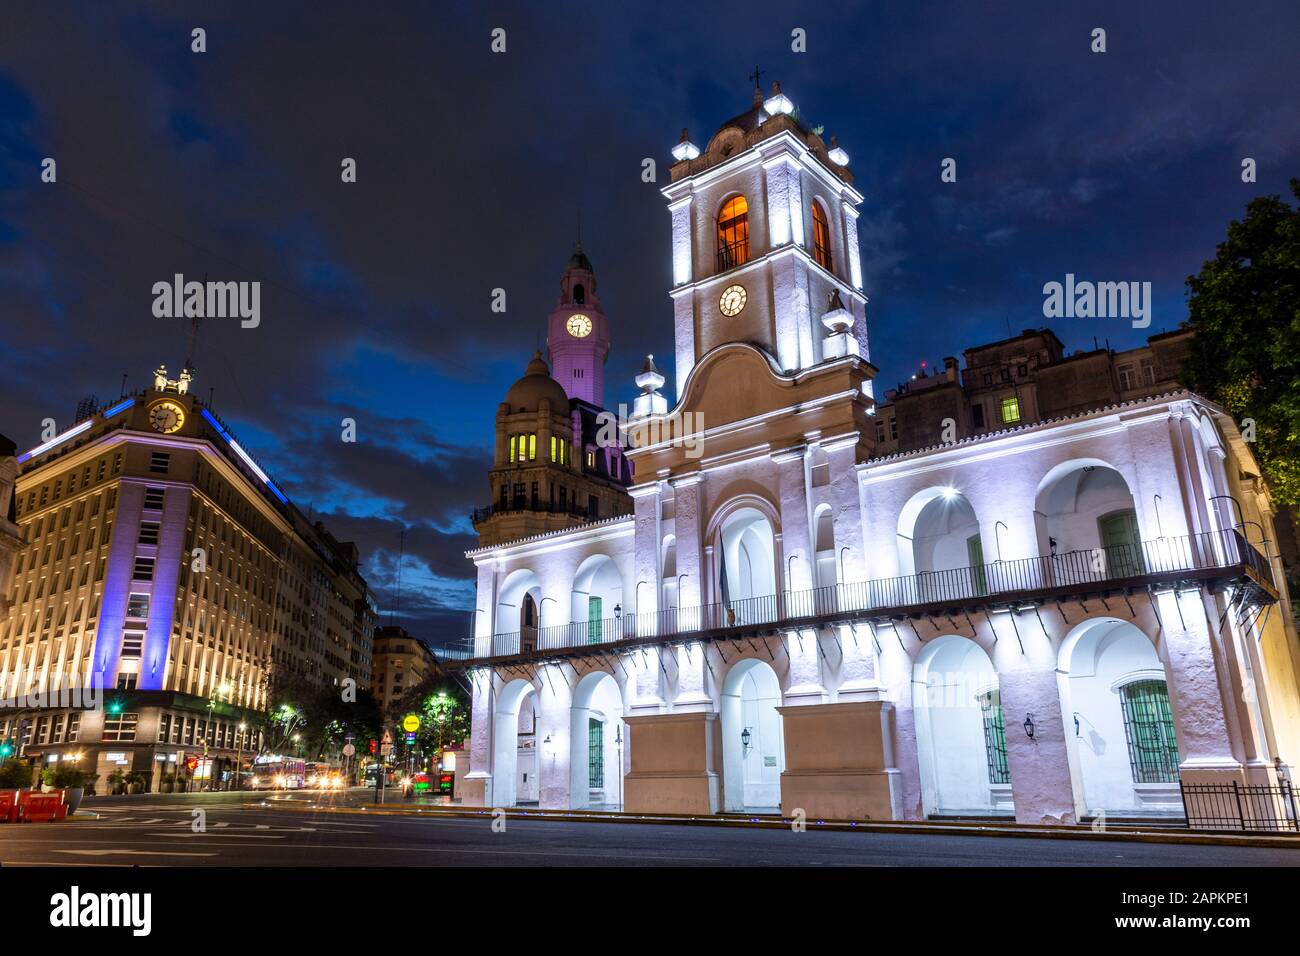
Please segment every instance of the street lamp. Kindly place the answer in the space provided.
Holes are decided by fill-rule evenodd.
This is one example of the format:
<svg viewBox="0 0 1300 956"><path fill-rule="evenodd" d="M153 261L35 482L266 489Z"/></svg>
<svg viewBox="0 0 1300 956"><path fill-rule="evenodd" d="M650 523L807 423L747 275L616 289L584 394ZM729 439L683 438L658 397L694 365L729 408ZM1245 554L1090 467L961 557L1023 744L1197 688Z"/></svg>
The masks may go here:
<svg viewBox="0 0 1300 956"><path fill-rule="evenodd" d="M237 746L237 760L235 770L234 787L235 791L240 789L240 776L242 769L242 748L247 725L244 721L238 725Z"/></svg>
<svg viewBox="0 0 1300 956"><path fill-rule="evenodd" d="M1026 734L1028 738L1033 739L1035 735L1035 724L1031 713L1027 713L1023 726Z"/></svg>

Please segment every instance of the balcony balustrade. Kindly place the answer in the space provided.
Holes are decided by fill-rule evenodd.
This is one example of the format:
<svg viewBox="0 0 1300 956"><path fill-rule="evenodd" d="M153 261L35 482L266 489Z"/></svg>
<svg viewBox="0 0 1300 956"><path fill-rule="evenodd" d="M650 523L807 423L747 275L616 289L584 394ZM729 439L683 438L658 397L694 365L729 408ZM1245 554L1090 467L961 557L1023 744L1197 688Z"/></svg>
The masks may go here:
<svg viewBox="0 0 1300 956"><path fill-rule="evenodd" d="M615 617L535 628L465 641L472 650L470 660L537 655L617 644L653 644L688 636L706 637L885 618L927 611L941 613L965 608L1016 606L1053 598L1119 588L1175 587L1185 582L1233 582L1253 587L1265 603L1277 599L1270 563L1238 530L1230 529L1115 546L987 563L981 565L841 584L687 608L669 608L649 614L625 613Z"/></svg>

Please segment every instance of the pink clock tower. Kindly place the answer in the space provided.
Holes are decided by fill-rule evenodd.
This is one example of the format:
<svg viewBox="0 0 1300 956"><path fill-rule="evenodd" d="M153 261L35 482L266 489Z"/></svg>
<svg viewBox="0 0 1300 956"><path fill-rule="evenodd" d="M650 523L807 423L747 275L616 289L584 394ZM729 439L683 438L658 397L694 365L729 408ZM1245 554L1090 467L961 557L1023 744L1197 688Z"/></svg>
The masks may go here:
<svg viewBox="0 0 1300 956"><path fill-rule="evenodd" d="M570 399L579 399L600 408L604 407L604 368L610 345L608 322L596 293L596 280L591 262L583 252L579 240L561 279L561 292L556 306L549 316L547 341L552 377L562 385Z"/></svg>

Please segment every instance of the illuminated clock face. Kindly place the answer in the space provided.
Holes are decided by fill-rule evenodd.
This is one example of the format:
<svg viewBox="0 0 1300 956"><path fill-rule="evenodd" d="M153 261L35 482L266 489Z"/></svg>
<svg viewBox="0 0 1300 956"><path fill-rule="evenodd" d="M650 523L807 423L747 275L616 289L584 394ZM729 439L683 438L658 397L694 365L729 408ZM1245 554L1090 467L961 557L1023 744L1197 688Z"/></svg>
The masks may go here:
<svg viewBox="0 0 1300 956"><path fill-rule="evenodd" d="M591 333L593 326L591 319L587 316L583 314L577 314L570 316L566 323L566 329L574 338L583 338Z"/></svg>
<svg viewBox="0 0 1300 956"><path fill-rule="evenodd" d="M743 286L736 284L725 288L719 299L719 308L722 314L729 317L739 314L745 307L747 300L747 292Z"/></svg>
<svg viewBox="0 0 1300 956"><path fill-rule="evenodd" d="M185 411L179 404L169 401L163 401L152 407L149 414L149 421L154 430L164 434L172 434L181 428L185 420Z"/></svg>

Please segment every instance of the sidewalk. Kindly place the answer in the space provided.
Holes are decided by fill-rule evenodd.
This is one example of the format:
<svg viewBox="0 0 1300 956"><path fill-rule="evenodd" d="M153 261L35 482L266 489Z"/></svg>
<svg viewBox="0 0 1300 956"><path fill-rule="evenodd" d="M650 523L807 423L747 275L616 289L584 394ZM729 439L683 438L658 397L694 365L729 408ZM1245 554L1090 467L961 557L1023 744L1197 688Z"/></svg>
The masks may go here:
<svg viewBox="0 0 1300 956"><path fill-rule="evenodd" d="M1252 846L1300 850L1300 835L1245 834L1221 831L1198 831L1118 823L1095 829L1088 825L1042 825L973 821L845 821L807 819L807 830L876 833L893 833L1085 840L1195 845ZM489 819L502 812L506 819L527 819L559 821L778 829L789 829L793 822L779 816L724 814L703 816L679 814L635 814L611 811L577 811L511 807L502 811L490 808L421 804L399 798L391 802L357 804L349 806L315 805L317 811L339 813L372 813L431 818Z"/></svg>

